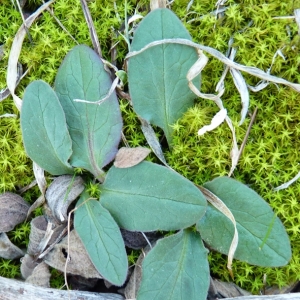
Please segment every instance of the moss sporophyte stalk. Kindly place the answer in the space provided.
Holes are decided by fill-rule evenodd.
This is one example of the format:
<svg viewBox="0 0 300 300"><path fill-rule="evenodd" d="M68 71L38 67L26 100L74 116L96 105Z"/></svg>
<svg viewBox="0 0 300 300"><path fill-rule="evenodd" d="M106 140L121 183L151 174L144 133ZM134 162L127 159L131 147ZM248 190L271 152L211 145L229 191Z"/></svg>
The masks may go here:
<svg viewBox="0 0 300 300"><path fill-rule="evenodd" d="M245 183L259 194L269 203L286 228L293 248L292 260L286 266L278 268L259 267L235 260L231 267L234 274L234 281L242 287L257 294L264 286L263 277L267 273L267 285L276 285L282 287L300 279L299 271L299 251L297 242L299 234L299 182L286 189L274 193L273 188L291 179L298 172L299 150L299 93L287 87L271 84L259 93L250 93L250 113L258 106L258 113L249 135L247 143L234 172L234 179ZM277 19L273 17L292 15L291 3L276 0L262 5L260 1L227 1L225 12L217 19L211 12L215 10L213 1L204 0L193 4L187 14L185 1L176 1L171 8L181 19L195 42L215 48L223 53L227 51L229 38L234 37L233 45L237 50L235 61L248 66L254 66L266 71L271 65L275 52L280 48L283 56L277 56L272 66L271 74L284 78L293 82L299 82L300 77L297 68L299 64L299 43L294 44L294 38L297 34L297 24L291 19ZM195 184L201 185L217 177L227 175L231 167L230 152L232 145L232 135L230 129L224 124L201 137L197 137L197 130L208 124L218 110L214 103L201 99L196 99L195 105L190 107L172 124L172 143L170 149L164 148L164 153L169 166ZM62 29L47 10L29 30L34 43L25 38L19 60L25 70L30 67L30 71L21 82L17 89L17 94L23 97L25 88L33 81L40 79L53 86L58 69L66 54L78 43L92 45L89 38L89 32L78 1L57 0L53 5L55 16L63 23L69 34ZM31 167L31 163L24 150L20 128L19 113L10 98L0 102L0 115L7 113L17 114L17 118L0 118L0 191L14 191L30 183L34 178ZM116 64L120 70L128 50L126 42L118 32L125 17L123 1L117 1L115 5L112 1L90 1L89 6L99 39L104 59L110 61L110 45L117 45ZM0 6L1 21L0 41L4 46L4 57L0 64L0 78L1 88L5 87L6 68L9 52L15 34L22 22L20 15L8 0ZM238 146L242 143L250 121L248 116L242 126L237 126L240 120L240 96L232 80L226 78L225 89L222 100L234 125ZM146 145L146 140L139 126L139 117L126 100L120 100L123 123L123 132L131 148ZM201 92L212 93L222 74L224 65L214 58L210 58L209 62L201 72ZM228 256L212 251L208 255L209 264L212 275L224 280L231 280L226 265ZM111 189L108 182L102 189L96 184L87 182L87 191L94 196L100 194L100 202L106 203ZM19 275L18 263L0 260L0 276L14 277ZM183 241L188 245L201 242L193 235L184 230L184 234L165 240L170 245L179 245ZM127 1L128 16L137 12L145 16L147 1ZM21 244L20 238L27 239L27 222L10 233L11 240ZM259 79L243 73L247 82L255 87ZM106 208L119 223L118 214L107 204ZM266 226L266 232L271 231L274 213ZM135 252L128 257L130 264L136 260ZM32 204L35 197L28 193L26 197ZM265 233L259 245L264 245L267 235ZM28 6L40 4L35 1L28 1ZM122 171L105 169L109 173ZM74 165L86 170L87 166Z"/></svg>

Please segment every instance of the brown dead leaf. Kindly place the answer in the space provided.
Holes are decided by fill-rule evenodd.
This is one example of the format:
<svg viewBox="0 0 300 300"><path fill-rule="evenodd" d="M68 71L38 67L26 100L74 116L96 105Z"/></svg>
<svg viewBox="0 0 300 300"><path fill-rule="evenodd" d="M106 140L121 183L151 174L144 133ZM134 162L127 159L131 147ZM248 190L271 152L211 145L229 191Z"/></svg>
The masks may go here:
<svg viewBox="0 0 300 300"><path fill-rule="evenodd" d="M74 229L70 234L70 239L69 252L70 260L67 264L67 274L79 275L87 278L97 278L101 279L102 277L95 268L90 259L80 239ZM45 256L44 261L50 266L60 271L64 272L65 268L66 259L68 254L68 238L66 235L61 242L55 245L52 251Z"/></svg>
<svg viewBox="0 0 300 300"><path fill-rule="evenodd" d="M0 232L6 232L10 231L18 224L22 222L26 219L28 208L29 210L29 205L24 200L22 197L16 194L9 192L7 192L0 195Z"/></svg>
<svg viewBox="0 0 300 300"><path fill-rule="evenodd" d="M214 279L213 282L215 288L219 295L223 297L224 298L232 298L242 296L247 296L252 294L242 289L235 284L230 282L223 282Z"/></svg>
<svg viewBox="0 0 300 300"><path fill-rule="evenodd" d="M140 285L142 277L142 264L145 257L151 249L148 245L141 254L136 262L134 270L130 277L130 278L125 288L125 295L126 299L136 299L138 290L139 290Z"/></svg>
<svg viewBox="0 0 300 300"><path fill-rule="evenodd" d="M27 254L21 259L21 274L24 279L27 279L32 273L34 269L37 265L38 264L31 255Z"/></svg>
<svg viewBox="0 0 300 300"><path fill-rule="evenodd" d="M144 160L148 155L151 151L150 149L142 147L131 148L125 147L121 147L123 148L120 148L115 158L114 165L115 167L120 168L127 168L132 167L138 164Z"/></svg>
<svg viewBox="0 0 300 300"><path fill-rule="evenodd" d="M50 280L51 274L49 270L49 266L44 262L42 262L36 266L33 271L31 275L27 278L25 282L28 283L38 286L49 288L50 286Z"/></svg>
<svg viewBox="0 0 300 300"><path fill-rule="evenodd" d="M294 293L296 292L295 289L299 284L299 282L297 281L292 283L291 283L287 286L282 287L280 288L277 286L272 286L265 289L263 294L266 295L276 295Z"/></svg>
<svg viewBox="0 0 300 300"><path fill-rule="evenodd" d="M48 205L57 221L61 223L67 221L67 211L70 204L81 194L84 189L84 182L82 178L78 176L74 177L69 175L64 175L58 177L53 181L49 187L46 192L46 197Z"/></svg>
<svg viewBox="0 0 300 300"><path fill-rule="evenodd" d="M25 253L11 242L7 236L6 233L0 233L0 257L5 258L3 259L8 259L12 260L24 256Z"/></svg>
<svg viewBox="0 0 300 300"><path fill-rule="evenodd" d="M42 251L40 244L43 239L45 235L48 223L45 217L43 216L38 216L31 221L31 229L29 237L28 252L30 255L34 256L38 254Z"/></svg>
<svg viewBox="0 0 300 300"><path fill-rule="evenodd" d="M39 256L46 248L49 245L56 242L57 239L65 228L66 227L64 224L56 226L50 222L43 216L38 216L31 221L31 231L30 231L28 248L27 253L33 256Z"/></svg>

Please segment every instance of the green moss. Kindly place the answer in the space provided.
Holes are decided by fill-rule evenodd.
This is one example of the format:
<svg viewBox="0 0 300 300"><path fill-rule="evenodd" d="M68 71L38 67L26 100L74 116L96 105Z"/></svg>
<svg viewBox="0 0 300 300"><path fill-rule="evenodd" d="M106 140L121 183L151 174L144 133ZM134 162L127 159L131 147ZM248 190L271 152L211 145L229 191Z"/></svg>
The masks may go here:
<svg viewBox="0 0 300 300"><path fill-rule="evenodd" d="M249 185L268 201L285 225L290 236L293 249L293 257L288 266L281 268L262 268L235 261L233 267L235 282L244 288L256 293L263 287L263 276L267 273L267 284L283 286L300 279L299 271L300 249L299 239L300 209L299 201L300 183L296 183L287 189L279 192L273 192L272 188L292 178L299 170L299 135L300 95L288 88L271 84L266 89L258 93L251 93L250 112L258 106L258 114L251 131L245 148L233 177ZM300 45L295 22L291 19L274 19L275 16L287 16L293 14L292 0L288 1L275 0L263 4L257 0L236 1L228 0L225 4L229 7L221 18L217 19L209 13L216 9L212 0L195 1L187 14L186 8L189 1L177 1L171 7L183 21L195 41L215 48L225 54L229 38L234 36L234 46L238 49L235 60L239 63L267 70L271 66L273 55L280 48L286 59L277 57L270 73L295 82L300 82L299 68L300 60L298 53ZM196 103L174 126L174 137L173 148L165 153L168 163L177 171L197 184L201 184L218 176L228 174L230 167L231 132L225 123L214 131L201 137L197 137L197 130L204 125L209 123L212 117L218 110L215 105L207 100L199 99ZM26 86L35 79L43 79L52 85L59 66L65 55L76 43L56 22L49 12L45 12L30 28L32 43L26 37L19 60L24 69L31 68L28 74L17 88L17 94L21 96ZM7 113L17 114L18 118L0 118L0 174L0 192L15 190L30 183L33 179L30 160L26 156L22 143L19 122L19 113L9 98L0 103L0 115ZM127 52L126 41L119 35L124 19L124 1L116 1L116 8L111 1L96 0L88 2L100 41L104 57L110 61L110 48L117 43L117 66L122 69L123 59ZM77 42L91 45L89 34L78 0L57 0L53 6L53 11ZM13 7L10 0L5 0L0 7L0 43L5 45L5 57L0 63L0 89L4 88L8 55L14 36L22 22L20 15ZM232 80L228 78L225 83L226 91L222 99L235 125L239 145L241 144L249 124L249 117L242 126L238 127L241 106L240 99ZM130 146L147 145L141 130L138 119L126 100L120 102L124 121L124 134ZM223 71L224 66L212 57L202 74L202 91L212 93ZM209 257L212 274L224 280L230 280L225 255L211 252ZM0 260L0 276L14 277L19 275L18 263ZM148 8L148 1L128 1L128 14L132 15L138 4L137 12L146 15ZM10 235L12 240L17 241L19 237L27 238L26 223L17 227ZM25 193L25 198L31 203L38 197L38 189ZM243 73L249 84L254 85L260 80ZM41 1L31 0L27 2L29 9ZM61 285L61 277L56 281L52 281L52 285L57 287ZM98 190L91 184L90 190L96 194Z"/></svg>
<svg viewBox="0 0 300 300"><path fill-rule="evenodd" d="M50 286L54 288L61 289L66 289L65 285L64 274L61 272L53 268L50 268L51 275L50 282Z"/></svg>
<svg viewBox="0 0 300 300"><path fill-rule="evenodd" d="M1 258L0 259L0 276L8 278L15 278L20 276L20 270L19 263L14 261L8 260Z"/></svg>
<svg viewBox="0 0 300 300"><path fill-rule="evenodd" d="M293 250L293 258L287 266L282 268L262 268L235 261L233 267L236 283L256 294L263 288L263 275L267 274L267 284L281 287L300 279L297 269L299 266L299 220L300 216L299 195L300 185L298 181L288 189L275 193L271 189L291 179L299 170L299 105L300 95L287 87L271 85L262 91L250 94L251 101L250 112L258 106L258 114L237 168L232 176L249 185L268 201L283 222L290 237ZM291 3L278 1L262 4L258 1L231 1L232 6L221 20L217 21L207 13L213 10L211 1L202 1L190 7L194 13L183 18L187 22L199 16L187 26L194 40L217 49L225 53L229 37L234 36L234 45L238 50L235 60L240 63L266 70L270 67L275 52L285 46L282 51L286 58L277 57L272 68L272 74L283 77L293 82L299 82L299 70L298 44L293 42L297 32L296 23L290 20L276 20L271 17L292 15ZM218 176L227 175L231 167L230 152L232 139L230 131L226 124L222 124L219 128L201 137L197 137L197 130L210 122L211 118L218 109L207 100L200 99L174 126L174 148L166 154L167 160L174 169L196 183L201 184ZM242 126L238 127L240 104L240 98L232 80L226 79L226 91L222 99L236 127L237 138L240 146L249 124L249 118ZM216 59L211 59L203 73L202 90L206 92L213 92L223 70L223 66ZM228 257L213 252L209 254L212 274L221 279L231 281L230 276L226 267ZM247 82L253 85L260 80L244 73ZM253 20L253 25L242 32L237 31L246 27L250 20ZM184 7L177 5L182 17ZM291 36L287 35L286 26L289 26Z"/></svg>

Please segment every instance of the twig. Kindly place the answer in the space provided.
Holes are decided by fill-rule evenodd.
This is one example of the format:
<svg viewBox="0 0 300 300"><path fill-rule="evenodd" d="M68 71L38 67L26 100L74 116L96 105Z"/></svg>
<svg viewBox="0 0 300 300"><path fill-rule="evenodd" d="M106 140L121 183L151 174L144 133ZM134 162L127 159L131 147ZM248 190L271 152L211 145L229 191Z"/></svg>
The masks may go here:
<svg viewBox="0 0 300 300"><path fill-rule="evenodd" d="M64 31L68 34L71 39L78 45L79 43L77 41L66 28L61 22L54 14L52 10L49 7L45 10L47 10L58 24L63 30Z"/></svg>
<svg viewBox="0 0 300 300"><path fill-rule="evenodd" d="M258 108L256 107L251 117L251 119L245 135L238 154L237 161L238 162L241 156L245 146L250 133L250 131L253 125L254 121L255 120ZM229 178L231 176L233 172L231 170L228 175Z"/></svg>

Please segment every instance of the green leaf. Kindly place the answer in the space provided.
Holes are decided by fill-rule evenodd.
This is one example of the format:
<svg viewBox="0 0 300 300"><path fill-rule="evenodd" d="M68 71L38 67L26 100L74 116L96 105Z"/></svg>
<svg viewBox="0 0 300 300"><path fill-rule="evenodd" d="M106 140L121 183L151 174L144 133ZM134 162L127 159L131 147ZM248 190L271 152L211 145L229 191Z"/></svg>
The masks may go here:
<svg viewBox="0 0 300 300"><path fill-rule="evenodd" d="M149 122L162 128L167 138L169 145L172 140L172 125L180 118L187 109L193 105L193 101L196 97L189 88L186 76L188 71L197 60L198 58L196 50L188 46L176 44L164 44L149 48L143 52L130 58L128 62L128 78L130 93L134 109L141 117ZM167 9L156 9L147 15L141 22L134 35L133 41L131 45L131 51L138 51L151 42L171 38L182 38L191 40L191 37L181 22L174 13ZM199 89L200 83L199 75L194 83Z"/></svg>
<svg viewBox="0 0 300 300"><path fill-rule="evenodd" d="M222 200L231 211L236 220L239 237L239 242L234 258L256 265L273 267L287 264L291 257L291 251L289 239L284 227L279 219L274 213L268 204L254 191L243 184L237 181L227 177L220 177L203 185ZM209 204L205 215L197 224L197 228L205 242L214 249L224 254L227 254L233 237L234 231L232 222L220 212Z"/></svg>
<svg viewBox="0 0 300 300"><path fill-rule="evenodd" d="M67 55L59 69L55 82L55 88L66 115L66 119L73 145L73 152L70 161L73 166L86 169L93 173L96 177L103 173L101 169L111 161L117 152L117 148L121 137L122 124L122 120L117 98L115 92L105 101L101 105L86 103L74 102L74 99L80 99L95 102L105 97L109 91L112 83L109 74L105 71L103 63L96 53L88 47L83 45L80 45L73 48Z"/></svg>
<svg viewBox="0 0 300 300"><path fill-rule="evenodd" d="M149 162L145 161L133 167L121 169L113 167L108 171L105 181L102 186L100 202L109 211L120 226L128 230L144 231L165 230L175 230L191 226L197 222L203 215L206 209L206 200L202 194L191 182L172 170L162 166Z"/></svg>
<svg viewBox="0 0 300 300"><path fill-rule="evenodd" d="M195 300L206 300L210 280L209 273L209 267L207 257L208 251L204 247L200 235L189 230L185 230L173 235L162 239L158 241L156 246L151 250L144 260L142 265L143 269L141 286L139 290L137 300L180 300L184 299Z"/></svg>
<svg viewBox="0 0 300 300"><path fill-rule="evenodd" d="M53 89L44 81L39 80L33 82L26 88L23 100L21 112L21 127L24 145L28 156L42 168L53 175L72 174L73 172L72 167L69 165L68 160L72 154L71 141L66 124L66 119L61 105Z"/></svg>
<svg viewBox="0 0 300 300"><path fill-rule="evenodd" d="M84 245L94 266L103 277L114 285L121 286L125 281L127 274L128 265L124 242L118 226L110 214L98 201L89 199L85 203L84 201L90 197L85 191L77 203L77 210L75 211L74 224L75 229Z"/></svg>

